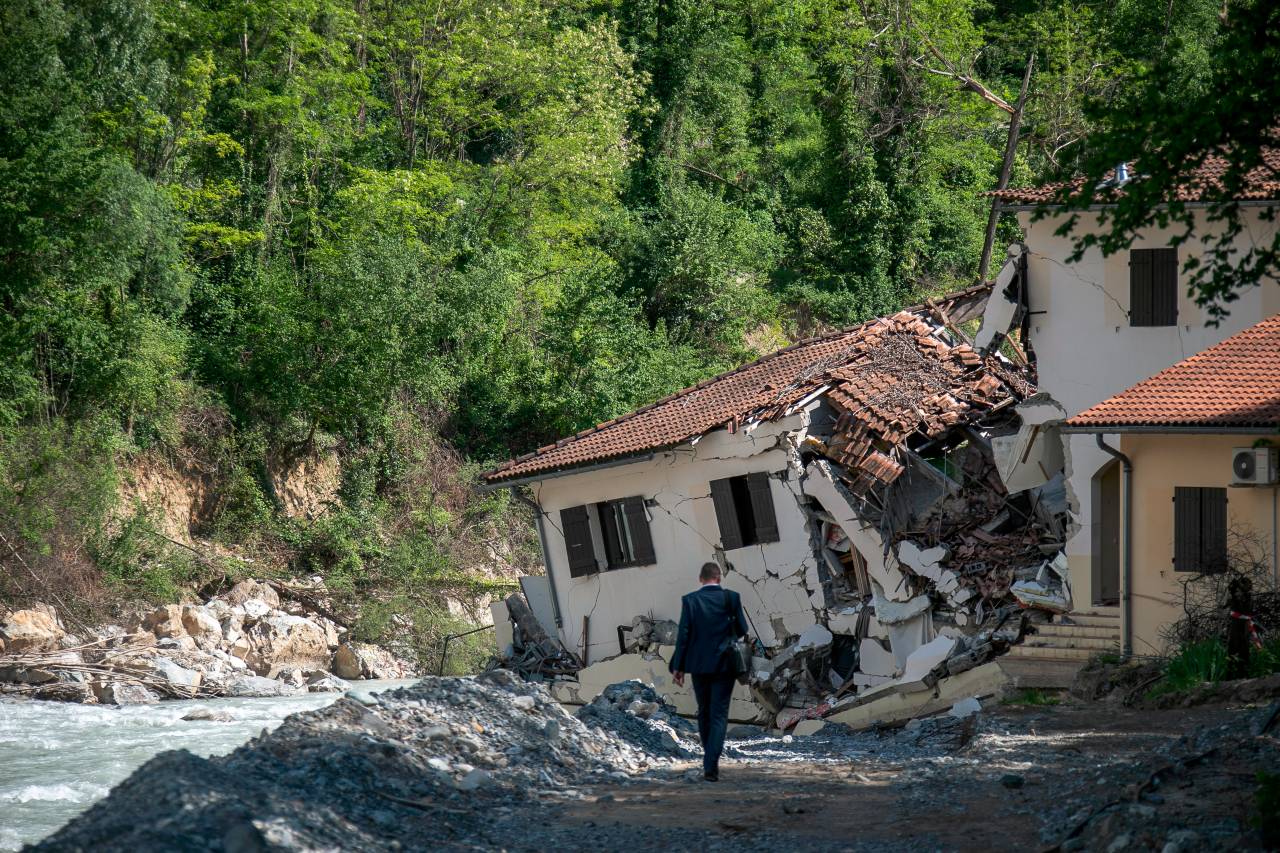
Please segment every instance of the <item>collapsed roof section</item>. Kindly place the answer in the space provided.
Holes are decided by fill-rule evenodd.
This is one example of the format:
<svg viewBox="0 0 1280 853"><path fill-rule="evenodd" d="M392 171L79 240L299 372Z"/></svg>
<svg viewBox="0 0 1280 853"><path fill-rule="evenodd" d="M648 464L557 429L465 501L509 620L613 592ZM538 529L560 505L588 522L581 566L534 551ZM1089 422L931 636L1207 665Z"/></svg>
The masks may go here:
<svg viewBox="0 0 1280 853"><path fill-rule="evenodd" d="M684 443L721 427L735 428L755 412L768 407L784 407L803 399L802 380L811 375L818 365L833 365L838 354L849 351L869 328L881 322L877 320L802 341L621 416L508 461L480 475L487 487L502 487L617 460L635 458ZM960 324L981 315L992 286L986 283L906 311L922 317L944 317L949 324Z"/></svg>
<svg viewBox="0 0 1280 853"><path fill-rule="evenodd" d="M989 298L912 308L791 350L786 362L758 362L592 432L592 447L623 423L632 437L638 424L652 423L662 437L685 432L695 421L677 424L679 411L725 426L729 432L782 431L763 453L785 448L787 470L771 474L797 502L796 522L806 528L783 533L795 549L785 572L769 566L737 569L722 551L728 585L741 590L764 646L753 671L751 695L763 716L780 723L804 716L829 716L893 695L929 691L942 679L974 670L1022 639L1033 623L1072 606L1062 549L1073 525L1065 482L1068 462L1058 427L1063 409L1035 389L1030 357L1008 340L1010 359L1000 352L1008 334L1026 315L1021 247L1013 246ZM622 657L662 651L674 625L661 629L644 615L618 631L633 633ZM489 475L501 479L569 453L582 454L581 436ZM972 342L958 324L982 314L983 324ZM597 663L616 676L619 657ZM584 670L579 685L594 677ZM654 607L637 601L639 612Z"/></svg>

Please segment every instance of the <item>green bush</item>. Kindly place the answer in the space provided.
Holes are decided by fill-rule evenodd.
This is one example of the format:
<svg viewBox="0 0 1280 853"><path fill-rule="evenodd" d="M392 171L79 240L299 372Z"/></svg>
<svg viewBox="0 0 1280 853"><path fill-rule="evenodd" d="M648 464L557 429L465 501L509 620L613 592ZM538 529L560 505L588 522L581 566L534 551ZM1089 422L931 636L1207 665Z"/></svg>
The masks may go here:
<svg viewBox="0 0 1280 853"><path fill-rule="evenodd" d="M1219 640L1205 640L1188 645L1170 660L1166 668L1164 678L1160 685L1160 692L1175 692L1187 690L1207 682L1219 682L1225 677L1228 663L1225 645Z"/></svg>

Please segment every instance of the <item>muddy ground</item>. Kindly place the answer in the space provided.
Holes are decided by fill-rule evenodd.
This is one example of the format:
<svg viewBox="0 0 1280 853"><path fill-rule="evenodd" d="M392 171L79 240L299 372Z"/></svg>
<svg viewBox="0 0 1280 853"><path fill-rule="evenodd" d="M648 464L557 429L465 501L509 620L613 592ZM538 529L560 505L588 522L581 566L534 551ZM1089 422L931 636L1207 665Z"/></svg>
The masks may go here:
<svg viewBox="0 0 1280 853"><path fill-rule="evenodd" d="M1229 744L1245 734L1258 710L1207 709L1136 711L1092 705L1081 707L999 707L986 711L968 743L964 723L946 725L943 731L903 730L868 736L863 755L823 756L819 734L811 746L763 741L734 744L739 760L724 763L721 782L657 781L636 785L594 787L582 800L549 809L548 819L564 825L566 843L585 849L593 832L627 830L636 838L631 849L659 849L666 842L646 843L648 827L665 827L685 833L685 849L963 850L1046 850L1065 840L1067 849L1108 849L1126 834L1129 841L1116 849L1245 849L1267 849L1247 831L1254 813L1255 772L1280 768L1275 740L1264 737L1257 750L1224 750L1178 773L1162 773L1156 786L1138 795L1134 788L1181 757L1199 755L1197 732L1208 749L1219 732ZM1120 800L1097 814L1072 841L1067 836L1094 811ZM762 825L771 829L768 838L756 837Z"/></svg>

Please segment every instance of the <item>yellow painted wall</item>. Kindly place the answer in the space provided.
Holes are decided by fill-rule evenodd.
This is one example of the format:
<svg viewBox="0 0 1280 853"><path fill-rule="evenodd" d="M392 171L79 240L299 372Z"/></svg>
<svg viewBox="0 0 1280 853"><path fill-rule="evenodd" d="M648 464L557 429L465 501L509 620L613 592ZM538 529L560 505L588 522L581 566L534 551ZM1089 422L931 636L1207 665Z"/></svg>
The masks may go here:
<svg viewBox="0 0 1280 853"><path fill-rule="evenodd" d="M1160 628L1179 618L1182 587L1179 581L1189 575L1173 571L1174 527L1173 489L1177 486L1220 487L1230 486L1232 450L1238 447L1251 447L1258 435L1185 435L1124 433L1119 445L1133 462L1133 561L1131 590L1133 654L1150 655L1166 651ZM1266 557L1270 562L1276 521L1272 487L1228 489L1228 528L1250 531L1265 539Z"/></svg>

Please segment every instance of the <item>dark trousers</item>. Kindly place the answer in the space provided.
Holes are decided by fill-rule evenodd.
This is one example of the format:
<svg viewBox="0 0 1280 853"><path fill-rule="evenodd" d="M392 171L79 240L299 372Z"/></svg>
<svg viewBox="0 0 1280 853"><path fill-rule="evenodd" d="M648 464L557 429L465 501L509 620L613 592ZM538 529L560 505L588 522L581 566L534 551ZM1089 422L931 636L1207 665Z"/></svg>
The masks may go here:
<svg viewBox="0 0 1280 853"><path fill-rule="evenodd" d="M704 750L704 773L718 773L718 765L724 745L731 696L736 680L734 674L692 674L692 686L698 708L698 723L700 739Z"/></svg>

